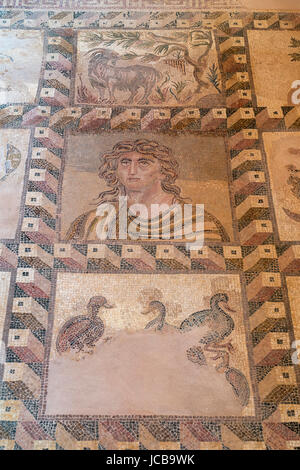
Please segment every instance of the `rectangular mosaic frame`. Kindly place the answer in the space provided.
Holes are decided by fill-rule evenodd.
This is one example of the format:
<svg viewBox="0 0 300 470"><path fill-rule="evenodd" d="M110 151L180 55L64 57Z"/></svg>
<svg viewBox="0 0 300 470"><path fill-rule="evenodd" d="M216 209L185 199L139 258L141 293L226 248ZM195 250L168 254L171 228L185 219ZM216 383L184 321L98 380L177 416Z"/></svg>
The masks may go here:
<svg viewBox="0 0 300 470"><path fill-rule="evenodd" d="M166 421L166 422L173 421L175 417L179 422L185 422L195 418L203 420L205 422L211 422L211 417L205 416L199 416L181 415L175 416L167 415L129 415L123 414L117 415L84 415L74 414L70 415L64 414L59 414L55 415L46 413L47 395L47 386L49 374L51 345L53 325L49 327L48 339L48 343L45 349L45 357L42 377L41 381L43 385L41 394L39 412L38 418L42 420L49 420L53 419L70 421L83 419L88 421L97 419L100 422L125 420L136 420L139 422ZM255 377L251 377L251 389L253 392L255 413L251 416L247 414L242 420L251 421L254 419L261 419L260 408L256 398L258 395ZM246 282L242 273L239 273L240 283L242 295L243 311L243 320L247 322L248 318L247 313L247 304L243 296L246 291ZM245 337L247 340L247 353L250 372L253 374L254 361L252 352L248 344L250 337L249 328L245 327ZM57 270L52 281L55 286L53 294L51 316L54 317L55 299L55 293L57 285L57 273L66 271ZM218 422L224 422L231 421L236 417L223 417L217 416L213 418ZM173 270L168 274L183 274L183 271ZM204 275L216 274L216 271L206 270ZM139 275L149 274L149 270L139 271ZM121 270L118 272L113 272L113 274L126 273L126 271ZM192 274L203 274L203 272L195 270ZM84 272L76 271L76 273L87 274ZM153 272L150 274L154 275L157 273ZM98 270L97 273L93 272L93 274L99 274Z"/></svg>

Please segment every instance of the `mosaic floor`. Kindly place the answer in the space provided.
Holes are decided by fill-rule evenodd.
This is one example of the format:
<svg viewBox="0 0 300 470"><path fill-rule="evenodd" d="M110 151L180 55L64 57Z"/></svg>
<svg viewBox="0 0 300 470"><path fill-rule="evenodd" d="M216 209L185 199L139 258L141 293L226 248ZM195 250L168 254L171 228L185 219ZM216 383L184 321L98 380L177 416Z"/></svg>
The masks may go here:
<svg viewBox="0 0 300 470"><path fill-rule="evenodd" d="M261 11L261 1L225 0L101 0L87 1L1 0L0 13L0 448L4 450L98 450L300 450L300 71L300 9L298 2L269 0ZM163 209L151 218L142 211L162 205ZM190 231L177 216L182 213ZM124 200L132 208L124 214ZM194 210L205 207L200 218Z"/></svg>

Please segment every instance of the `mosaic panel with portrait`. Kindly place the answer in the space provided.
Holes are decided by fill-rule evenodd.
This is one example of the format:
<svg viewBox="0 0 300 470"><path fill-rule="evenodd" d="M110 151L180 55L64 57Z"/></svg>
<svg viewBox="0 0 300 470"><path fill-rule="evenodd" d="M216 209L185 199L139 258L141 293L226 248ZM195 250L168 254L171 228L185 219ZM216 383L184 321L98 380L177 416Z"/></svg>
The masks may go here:
<svg viewBox="0 0 300 470"><path fill-rule="evenodd" d="M233 233L225 145L223 137L173 136L136 133L112 133L108 135L69 135L62 192L60 226L62 240L83 241L96 241L98 237L96 232L97 208L107 202L115 203L119 196L128 196L128 206L140 202L149 206L153 204L203 204L205 213L204 239L227 242L233 239Z"/></svg>

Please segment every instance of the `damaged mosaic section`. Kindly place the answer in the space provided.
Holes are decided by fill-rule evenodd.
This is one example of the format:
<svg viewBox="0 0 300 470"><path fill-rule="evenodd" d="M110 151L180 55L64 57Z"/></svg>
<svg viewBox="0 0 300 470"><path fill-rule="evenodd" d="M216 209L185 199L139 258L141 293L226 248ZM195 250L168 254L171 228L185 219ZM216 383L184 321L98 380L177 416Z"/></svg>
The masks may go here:
<svg viewBox="0 0 300 470"><path fill-rule="evenodd" d="M59 274L57 281L57 293L49 363L48 387L46 397L46 414L103 415L178 415L233 416L253 414L253 401L250 397L251 384L243 321L244 312L241 303L239 276L168 275L135 275ZM74 290L79 293L72 305L69 300ZM179 292L179 285L186 285L187 290ZM80 291L85 292L85 297L81 298ZM227 307L232 314L226 313Z"/></svg>

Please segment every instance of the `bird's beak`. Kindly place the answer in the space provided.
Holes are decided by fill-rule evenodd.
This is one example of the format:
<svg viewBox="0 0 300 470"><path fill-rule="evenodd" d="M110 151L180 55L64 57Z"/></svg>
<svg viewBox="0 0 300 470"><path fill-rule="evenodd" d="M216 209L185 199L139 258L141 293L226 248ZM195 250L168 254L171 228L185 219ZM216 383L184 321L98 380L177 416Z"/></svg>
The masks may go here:
<svg viewBox="0 0 300 470"><path fill-rule="evenodd" d="M226 308L227 311L234 313L237 311L233 309L227 304L229 303L225 302L224 302L224 304Z"/></svg>
<svg viewBox="0 0 300 470"><path fill-rule="evenodd" d="M107 303L103 305L105 306L104 307L108 309L114 308L115 306L108 303Z"/></svg>

